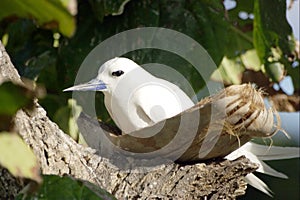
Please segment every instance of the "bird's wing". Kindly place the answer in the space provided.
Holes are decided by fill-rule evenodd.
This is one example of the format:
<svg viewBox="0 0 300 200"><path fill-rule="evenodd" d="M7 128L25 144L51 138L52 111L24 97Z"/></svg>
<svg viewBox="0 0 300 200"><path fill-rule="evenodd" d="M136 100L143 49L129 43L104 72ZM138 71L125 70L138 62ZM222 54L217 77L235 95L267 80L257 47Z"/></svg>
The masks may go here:
<svg viewBox="0 0 300 200"><path fill-rule="evenodd" d="M182 106L182 111L186 110L186 109L190 108L195 105L191 98L182 90L181 89L181 88L174 84L170 82L163 79L158 79L156 80L170 88L174 93L180 99Z"/></svg>
<svg viewBox="0 0 300 200"><path fill-rule="evenodd" d="M139 102L136 106L137 107L136 109L138 117L143 121L149 125L153 124L156 122L153 119L152 120L149 112L149 109L145 108L145 107L142 102Z"/></svg>
<svg viewBox="0 0 300 200"><path fill-rule="evenodd" d="M185 109L182 105L181 100L170 88L163 85L155 82L155 83L148 84L142 87L136 91L133 95L133 101L137 109L137 113L140 118L141 119L146 122L156 123L165 119L173 116L183 111Z"/></svg>

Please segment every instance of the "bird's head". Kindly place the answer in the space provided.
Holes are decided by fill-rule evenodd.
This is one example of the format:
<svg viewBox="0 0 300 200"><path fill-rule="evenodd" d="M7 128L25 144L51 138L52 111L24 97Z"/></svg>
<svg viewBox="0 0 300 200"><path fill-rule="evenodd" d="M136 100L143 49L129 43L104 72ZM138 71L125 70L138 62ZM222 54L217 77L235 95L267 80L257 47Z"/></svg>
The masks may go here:
<svg viewBox="0 0 300 200"><path fill-rule="evenodd" d="M89 81L89 82L78 85L68 88L62 91L103 91L104 93L108 92L108 93L112 92L114 88L118 85L121 80L125 77L132 71L140 68L140 66L131 60L126 58L120 57L116 57L104 63L99 69L97 77Z"/></svg>

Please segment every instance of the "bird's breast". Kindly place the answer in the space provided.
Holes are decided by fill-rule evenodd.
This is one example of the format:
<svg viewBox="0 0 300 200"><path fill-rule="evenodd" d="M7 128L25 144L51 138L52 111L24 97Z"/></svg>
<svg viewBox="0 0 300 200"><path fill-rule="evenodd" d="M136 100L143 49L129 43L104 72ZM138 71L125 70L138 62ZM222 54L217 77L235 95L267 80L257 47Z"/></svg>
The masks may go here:
<svg viewBox="0 0 300 200"><path fill-rule="evenodd" d="M133 89L127 90L120 90L116 91L111 95L105 95L105 105L112 118L117 125L123 132L128 133L148 126L163 120L174 116L185 110L193 105L192 101L181 91L179 92L174 91L173 86L172 88L162 84L150 82L150 83L139 85Z"/></svg>

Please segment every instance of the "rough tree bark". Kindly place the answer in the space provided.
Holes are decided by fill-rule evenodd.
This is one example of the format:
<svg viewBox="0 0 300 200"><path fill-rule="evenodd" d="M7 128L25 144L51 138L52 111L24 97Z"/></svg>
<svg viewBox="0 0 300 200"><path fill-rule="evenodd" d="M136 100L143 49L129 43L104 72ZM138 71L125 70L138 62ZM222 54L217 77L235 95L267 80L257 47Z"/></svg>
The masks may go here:
<svg viewBox="0 0 300 200"><path fill-rule="evenodd" d="M257 165L242 157L234 161L222 160L216 160L204 163L200 163L187 165L173 163L156 166L154 169L139 173L121 170L113 164L107 158L99 156L94 149L78 144L67 135L54 123L48 118L44 109L36 102L34 111L19 110L14 119L14 130L20 134L25 141L33 150L39 161L42 174L69 175L76 178L88 181L97 185L113 194L119 199L203 199L206 197L209 199L235 199L237 196L245 194L246 184L243 178L249 173L255 171ZM6 80L10 80L17 83L22 83L17 71L12 64L8 55L0 41L0 84ZM0 191L5 193L0 194L2 198L15 196L17 191L21 189L22 185L19 180L12 178L7 178L7 171L1 170L0 186L3 187ZM6 189L14 185L17 189L12 190ZM10 184L4 184L9 182L10 180Z"/></svg>

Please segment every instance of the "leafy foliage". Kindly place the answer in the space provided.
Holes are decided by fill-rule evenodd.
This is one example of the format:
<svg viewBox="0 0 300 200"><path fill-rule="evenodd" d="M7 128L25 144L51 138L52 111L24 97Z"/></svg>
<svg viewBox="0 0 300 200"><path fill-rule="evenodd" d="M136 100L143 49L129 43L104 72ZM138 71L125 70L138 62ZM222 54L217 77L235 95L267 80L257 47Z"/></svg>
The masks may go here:
<svg viewBox="0 0 300 200"><path fill-rule="evenodd" d="M53 121L59 124L60 124L60 128L66 133L67 133L76 141L77 141L82 144L86 144L85 141L79 131L79 129L77 125L77 120L79 116L82 111L82 107L81 107L77 105L75 100L73 99L69 99L68 101L68 105L60 108L56 113L55 113Z"/></svg>
<svg viewBox="0 0 300 200"><path fill-rule="evenodd" d="M113 196L107 192L89 183L80 181L79 180L75 180L69 177L61 177L53 175L43 175L43 182L37 191L33 193L19 194L16 199L19 200L33 200L38 199L42 200L47 199L53 199L76 200L87 200L85 199L94 200L103 200L101 199L110 200L116 200Z"/></svg>
<svg viewBox="0 0 300 200"><path fill-rule="evenodd" d="M29 88L29 84L27 84L27 87L19 85L16 85L11 82L5 82L0 85L0 97L1 101L0 106L0 132L0 142L0 164L8 169L14 176L19 177L28 178L36 181L41 183L41 178L39 172L39 166L35 156L29 147L25 143L16 133L10 132L13 117L19 109L23 108L32 109L34 97L41 97L42 93L40 89L36 89L34 90Z"/></svg>
<svg viewBox="0 0 300 200"><path fill-rule="evenodd" d="M2 130L9 131L11 124L11 122L12 118L19 109L23 108L27 108L31 109L34 97L38 96L37 91L35 91L20 85L16 85L11 82L6 82L1 85L0 86L0 97L1 101L0 106L0 119L1 121L0 126L0 130Z"/></svg>
<svg viewBox="0 0 300 200"><path fill-rule="evenodd" d="M39 167L38 163L34 154L31 150L20 137L16 134L11 133L7 132L0 132L0 164L8 169L14 176L19 177L29 178L38 182L41 182L41 178L39 172Z"/></svg>
<svg viewBox="0 0 300 200"><path fill-rule="evenodd" d="M292 33L292 29L288 23L285 16L286 4L286 0L278 0L275 4L271 1L255 0L254 7L254 12L255 16L254 21L254 28L253 32L254 38L254 45L256 49L261 62L264 66L264 71L268 74L272 81L278 82L283 79L284 73L284 69L287 68L289 74L293 77L293 81L296 87L299 88L299 67L296 69L291 68L296 56L294 51L295 47L294 39ZM277 16L275 21L274 16ZM277 21L280 20L280 23Z"/></svg>
<svg viewBox="0 0 300 200"><path fill-rule="evenodd" d="M238 1L236 7L226 12L221 2L207 1L187 1L181 0L152 2L148 0L138 1L121 0L117 1L97 1L93 0L87 1L78 0L78 13L76 17L76 31L70 39L54 31L61 30L53 28L52 31L36 26L35 22L29 19L13 19L5 18L1 24L2 35L8 35L8 41L6 47L21 75L35 80L39 83L44 84L48 91L47 97L40 102L47 110L49 116L53 119L57 111L66 104L70 94L62 94L62 89L72 85L78 69L86 56L94 47L109 37L119 32L138 27L151 26L170 28L181 32L191 37L200 43L209 53L217 65L219 65L222 76L214 79L223 79L228 83L240 84L242 74L245 69L263 70L273 81L279 81L287 69L289 74L293 75L295 86L298 80L294 72L300 67L292 68L291 64L295 61L295 57L292 61L285 59L285 55L294 54L293 47L294 41L288 24L285 17L285 3L281 1L274 5L280 5L278 16L271 15L272 9L263 1ZM163 51L151 50L134 51L126 55L141 64L149 62L155 62L172 66L187 78L197 93L205 84L195 69L182 59ZM268 52L272 52L271 47L276 50L285 49L277 63L270 63L264 57ZM102 119L106 121L108 116L103 105L103 99L100 94L100 98L96 97L98 103L97 110ZM259 44L260 38L272 32L275 38L281 38L278 43L268 43ZM264 24L269 23L264 18L272 19L276 18L276 23L271 24L272 29ZM56 23L60 25L70 17L55 18ZM240 12L248 13L248 18L244 19L240 18ZM34 15L38 22L44 20L43 16ZM62 5L58 3L52 3L56 6L62 6L59 10L65 9ZM282 22L286 30L282 32L282 24L277 22ZM258 16L253 20L250 16L254 14ZM262 13L270 13L261 17ZM272 41L271 35L268 40ZM46 4L44 9L48 9Z"/></svg>
<svg viewBox="0 0 300 200"><path fill-rule="evenodd" d="M71 36L75 30L75 20L71 14L67 10L62 1L63 0L45 0L41 1L31 0L24 1L20 0L16 0L12 1L8 0L2 0L1 5L0 20L6 17L10 16L10 17L15 15L20 17L31 18L35 18L38 24L46 28L53 29L57 29L63 34L67 36ZM45 10L41 8L46 8L46 12Z"/></svg>
<svg viewBox="0 0 300 200"><path fill-rule="evenodd" d="M14 84L10 82L6 82L1 85L0 86L0 97L2 106L0 108L0 115L9 115L11 116L15 114L19 109L26 106L30 104L33 98L33 93L29 90L21 86L14 85Z"/></svg>

